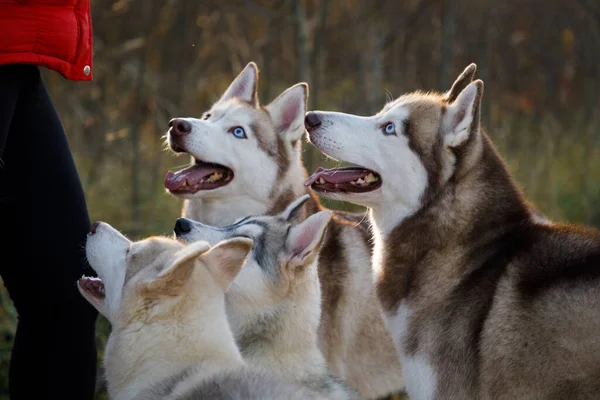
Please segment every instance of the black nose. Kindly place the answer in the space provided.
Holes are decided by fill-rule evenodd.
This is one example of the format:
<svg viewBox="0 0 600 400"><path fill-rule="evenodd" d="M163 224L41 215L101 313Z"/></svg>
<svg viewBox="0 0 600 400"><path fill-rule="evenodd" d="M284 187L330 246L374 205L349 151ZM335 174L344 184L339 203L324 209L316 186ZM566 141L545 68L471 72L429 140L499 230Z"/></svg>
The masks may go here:
<svg viewBox="0 0 600 400"><path fill-rule="evenodd" d="M305 114L305 119L304 121L306 130L309 131L321 125L321 121L319 116L314 112L309 112Z"/></svg>
<svg viewBox="0 0 600 400"><path fill-rule="evenodd" d="M188 219L184 218L178 218L175 224L174 231L174 233L178 236L190 232L192 227L190 222Z"/></svg>
<svg viewBox="0 0 600 400"><path fill-rule="evenodd" d="M90 229L90 233L93 234L95 234L97 229L100 224L100 222L94 222L91 227Z"/></svg>
<svg viewBox="0 0 600 400"><path fill-rule="evenodd" d="M177 136L184 136L190 133L192 129L191 123L183 119L175 118L169 121L170 133Z"/></svg>

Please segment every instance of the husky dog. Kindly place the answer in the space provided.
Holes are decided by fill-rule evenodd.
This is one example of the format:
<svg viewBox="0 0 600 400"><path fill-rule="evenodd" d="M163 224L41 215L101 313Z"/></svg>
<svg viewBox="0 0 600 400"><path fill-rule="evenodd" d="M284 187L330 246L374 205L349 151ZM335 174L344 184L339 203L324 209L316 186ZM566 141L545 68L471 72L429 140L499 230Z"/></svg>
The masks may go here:
<svg viewBox="0 0 600 400"><path fill-rule="evenodd" d="M100 278L82 277L77 284L82 295L110 321L113 328L107 344L104 359L110 398L115 400L194 399L324 399L319 394L259 369L246 366L236 345L225 315L224 293L241 268L252 245L252 240L240 237L222 242L211 248L206 242L197 242L188 246L172 239L156 237L133 243L108 224L98 223L93 226L86 245L87 258Z"/></svg>
<svg viewBox="0 0 600 400"><path fill-rule="evenodd" d="M600 393L600 233L592 229L557 223L541 218L531 210L489 138L480 128L480 107L484 82L473 79L476 67L472 64L466 68L446 94L418 92L404 95L387 105L376 116L364 117L331 112L308 112L305 121L311 142L327 155L361 166L334 171L319 170L307 182L317 193L369 206L375 239L374 274L376 289L393 336L402 356L407 390L411 399L597 399Z"/></svg>
<svg viewBox="0 0 600 400"><path fill-rule="evenodd" d="M258 71L255 63L249 63L228 88L219 100L200 118L173 118L167 137L172 151L190 154L193 161L190 166L176 173L168 172L165 178L165 186L172 194L185 199L183 216L212 226L224 226L249 215L276 215L295 199L310 191L303 185L308 175L301 162L301 143L304 133L303 123L308 93L307 85L302 82L286 90L267 106L259 106L257 96ZM319 331L319 343L331 371L368 398L377 398L403 389L401 366L375 294L371 276L371 237L365 215L335 212L324 239L318 270L321 285L323 306ZM314 193L301 210L300 221L322 209Z"/></svg>
<svg viewBox="0 0 600 400"><path fill-rule="evenodd" d="M304 204L309 199L309 195L305 195L292 203L281 213L275 216L247 217L227 227L213 227L188 219L178 219L174 230L177 237L185 242L206 241L212 245L231 238L250 237L255 244L247 259L246 263L226 294L226 310L230 325L243 357L250 365L256 365L302 384L336 399L359 399L358 394L330 375L324 358L318 346L318 329L321 313L321 293L317 270L318 256L327 225L331 218L332 211L321 211L296 224Z"/></svg>

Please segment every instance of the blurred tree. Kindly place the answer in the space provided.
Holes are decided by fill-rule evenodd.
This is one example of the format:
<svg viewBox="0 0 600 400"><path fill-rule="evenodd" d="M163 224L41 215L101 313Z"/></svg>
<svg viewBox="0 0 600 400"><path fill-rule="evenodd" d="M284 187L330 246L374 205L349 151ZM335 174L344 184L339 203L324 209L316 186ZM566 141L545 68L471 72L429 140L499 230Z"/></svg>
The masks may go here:
<svg viewBox="0 0 600 400"><path fill-rule="evenodd" d="M483 116L485 125L525 192L539 208L553 218L600 225L600 119L598 95L600 91L600 2L596 0L532 0L500 2L489 0L372 0L232 0L212 1L172 0L92 0L94 36L94 80L84 85L70 83L54 73L44 73L62 119L81 173L92 219L109 220L134 237L171 232L173 221L181 212L181 200L165 194L162 183L165 172L188 162L187 156L176 157L166 151L163 138L171 118L178 116L199 117L217 98L246 63L254 59L260 68L259 94L263 105L290 86L302 80L310 83L309 108L334 110L365 115L377 112L389 98L415 89L445 91L465 66L474 61L478 66L477 76L485 81ZM15 321L7 295L0 293L4 342L0 366L6 369ZM338 165L305 144L303 158L309 171L320 165ZM105 322L99 326L99 345L102 349L108 327ZM326 201L331 206L356 210L354 205ZM0 370L0 392L5 385L6 370Z"/></svg>

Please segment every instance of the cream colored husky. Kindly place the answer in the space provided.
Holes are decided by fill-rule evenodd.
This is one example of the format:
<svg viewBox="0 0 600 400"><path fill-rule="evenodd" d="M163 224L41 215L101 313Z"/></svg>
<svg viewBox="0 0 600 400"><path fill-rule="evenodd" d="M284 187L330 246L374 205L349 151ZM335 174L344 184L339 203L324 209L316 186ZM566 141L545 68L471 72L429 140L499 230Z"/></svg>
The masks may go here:
<svg viewBox="0 0 600 400"><path fill-rule="evenodd" d="M94 224L86 245L87 258L100 278L82 277L78 282L80 293L110 321L112 329L106 348L104 361L110 398L115 400L202 399L325 399L318 394L260 370L246 366L235 343L225 315L224 293L240 270L252 245L252 239L238 238L222 242L211 248L205 241L187 246L173 239L155 237L137 242L132 242L106 223Z"/></svg>

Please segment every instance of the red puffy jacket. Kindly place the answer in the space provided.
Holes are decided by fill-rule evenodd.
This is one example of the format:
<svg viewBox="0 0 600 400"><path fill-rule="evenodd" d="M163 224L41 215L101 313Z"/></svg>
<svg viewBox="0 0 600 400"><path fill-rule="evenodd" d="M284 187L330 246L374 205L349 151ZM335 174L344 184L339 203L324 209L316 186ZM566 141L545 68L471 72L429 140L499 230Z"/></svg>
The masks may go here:
<svg viewBox="0 0 600 400"><path fill-rule="evenodd" d="M90 9L90 0L0 0L0 64L32 64L49 68L58 71L67 79L88 81L92 79L92 33Z"/></svg>

